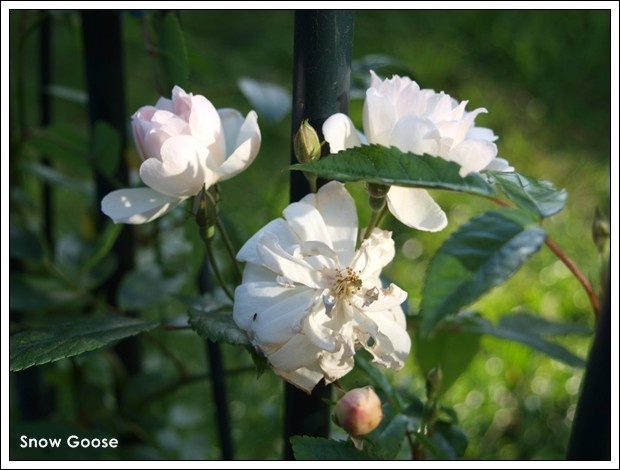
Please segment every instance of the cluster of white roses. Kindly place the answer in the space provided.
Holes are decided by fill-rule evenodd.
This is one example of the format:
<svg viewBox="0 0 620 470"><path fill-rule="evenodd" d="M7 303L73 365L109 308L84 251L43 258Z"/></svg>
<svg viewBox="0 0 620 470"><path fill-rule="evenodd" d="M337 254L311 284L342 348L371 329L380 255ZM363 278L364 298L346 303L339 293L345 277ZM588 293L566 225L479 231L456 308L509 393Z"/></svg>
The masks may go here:
<svg viewBox="0 0 620 470"><path fill-rule="evenodd" d="M233 317L238 326L246 331L252 342L266 357L275 373L308 393L321 379L330 384L353 369L355 352L362 347L370 352L375 363L389 368L400 369L407 359L411 345L402 305L408 295L396 285L383 286L380 277L381 271L393 259L395 252L391 232L375 229L358 245L358 221L354 201L342 183L331 182L284 209L282 218L271 221L245 243L236 258L246 263L242 284L235 289ZM262 140L254 110L244 119L237 110L217 109L203 96L188 94L175 86L171 100L162 98L153 106L143 107L133 115L134 137L141 157L140 178L149 187L113 191L102 200L102 210L116 222L136 224L152 221L198 193L243 171L256 157ZM488 169L511 171L506 161L497 157L496 137L491 130L474 126L475 117L486 110L465 111L466 101L458 102L446 94L422 89L407 77L395 77L382 81L372 72L372 83L366 94L363 116L364 134L359 133L347 116L337 113L326 120L322 130L332 153L368 143L385 145L420 154L424 153L460 163L462 177L470 172ZM392 186L387 195L388 207L395 217L408 226L427 231L441 230L447 223L446 215L425 190Z"/></svg>

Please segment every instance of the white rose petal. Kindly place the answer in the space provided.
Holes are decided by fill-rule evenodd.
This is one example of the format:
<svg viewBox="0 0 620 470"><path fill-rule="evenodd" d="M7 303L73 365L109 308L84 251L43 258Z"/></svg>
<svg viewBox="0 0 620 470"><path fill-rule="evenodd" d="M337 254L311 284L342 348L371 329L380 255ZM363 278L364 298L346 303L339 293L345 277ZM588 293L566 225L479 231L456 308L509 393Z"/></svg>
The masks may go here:
<svg viewBox="0 0 620 470"><path fill-rule="evenodd" d="M324 122L323 133L332 153L368 143L396 147L403 151L434 156L458 163L461 167L460 176L465 177L468 173L488 170L501 171L515 171L506 160L497 158L497 146L493 143L497 138L491 129L475 127L475 119L479 114L488 112L482 107L469 112L465 110L468 101L459 102L443 92L437 93L433 90L420 88L418 84L407 77L394 76L389 79L382 80L371 70L371 85L367 91L363 111L363 128L365 137L360 137L349 118L341 114L332 115ZM388 197L388 208L397 219L409 227L427 231L441 230L448 224L445 214L425 190L402 188L396 192L393 186Z"/></svg>
<svg viewBox="0 0 620 470"><path fill-rule="evenodd" d="M257 349L264 354L275 372L287 381L308 392L321 380L329 383L340 378L353 368L355 351L361 348L368 349L378 365L400 369L403 365L411 347L401 306L408 294L393 285L384 289L379 278L381 271L394 257L394 244L390 232L374 229L370 237L364 241L359 249L355 249L358 231L354 202L342 183L330 182L317 191L286 207L283 218L270 222L247 242L236 256L246 262L242 284L236 288L233 317L238 326L246 331Z"/></svg>
<svg viewBox="0 0 620 470"><path fill-rule="evenodd" d="M216 110L209 100L203 96L187 93L176 85L172 91L172 99L160 98L154 106L143 106L132 117L132 131L138 152L143 162L140 168L140 179L158 196L150 196L138 202L125 200L117 195L102 200L102 210L117 222L128 223L146 223L162 215L182 201L219 182L231 178L246 169L255 159L261 145L261 135L254 110L244 119L238 111L231 109ZM149 207L150 200L155 205L157 201L167 201L158 207ZM134 194L153 194L147 192Z"/></svg>

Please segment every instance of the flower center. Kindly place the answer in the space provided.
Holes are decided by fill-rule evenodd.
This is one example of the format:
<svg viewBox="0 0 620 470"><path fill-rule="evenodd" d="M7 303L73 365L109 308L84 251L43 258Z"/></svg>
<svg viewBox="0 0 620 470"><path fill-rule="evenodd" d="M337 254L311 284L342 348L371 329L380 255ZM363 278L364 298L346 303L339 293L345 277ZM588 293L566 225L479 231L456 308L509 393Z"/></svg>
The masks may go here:
<svg viewBox="0 0 620 470"><path fill-rule="evenodd" d="M331 290L331 295L338 299L345 299L350 297L362 289L362 281L356 272L349 267L343 269L339 269L336 271Z"/></svg>

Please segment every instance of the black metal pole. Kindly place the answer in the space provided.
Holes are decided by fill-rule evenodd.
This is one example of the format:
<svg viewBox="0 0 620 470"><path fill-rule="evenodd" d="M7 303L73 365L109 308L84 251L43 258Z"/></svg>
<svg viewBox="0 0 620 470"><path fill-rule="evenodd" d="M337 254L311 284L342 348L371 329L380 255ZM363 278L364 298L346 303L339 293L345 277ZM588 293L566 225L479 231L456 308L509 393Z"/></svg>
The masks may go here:
<svg viewBox="0 0 620 470"><path fill-rule="evenodd" d="M40 28L41 28L39 44L40 71L39 78L40 124L45 127L50 124L52 119L51 97L46 87L52 82L51 78L52 24L50 12L44 11ZM43 182L42 201L45 239L49 247L53 249L54 243L54 236L53 198L51 185L47 182ZM48 156L43 155L42 162L45 166L52 166Z"/></svg>
<svg viewBox="0 0 620 470"><path fill-rule="evenodd" d="M597 322L596 331L585 374L581 393L572 427L566 458L570 460L611 460L611 385L612 368L611 363L611 282L609 276Z"/></svg>
<svg viewBox="0 0 620 470"><path fill-rule="evenodd" d="M330 10L304 10L295 13L293 110L292 115L292 136L296 133L302 121L306 119L317 131L321 140L323 139L321 128L325 120L334 113L348 111L354 19L354 11ZM329 433L330 409L326 401L331 395L331 387L320 382L310 395L289 384L285 385L284 446L284 458L289 460L294 458L289 438L296 435L320 436L327 437ZM309 185L301 172L291 172L290 202L299 200L310 191ZM296 163L295 157L291 149L291 162ZM323 153L327 153L328 149L324 148Z"/></svg>
<svg viewBox="0 0 620 470"><path fill-rule="evenodd" d="M126 146L126 129L128 118L125 108L125 95L121 12L110 10L84 10L81 14L83 29L84 55L89 106L89 119L92 127L99 120L105 121L118 131L121 138L121 153ZM116 305L116 295L123 276L134 268L134 236L130 226L125 226L112 249L118 260L117 269L105 285L107 300L112 305ZM119 343L116 349L128 373L133 375L141 369L139 345L137 338L130 338ZM114 189L105 177L95 170L96 198L97 207L104 196ZM128 172L121 154L118 170L115 176L118 181L124 184L128 184ZM106 220L104 215L97 209L99 216L98 222L101 226Z"/></svg>
<svg viewBox="0 0 620 470"><path fill-rule="evenodd" d="M223 365L223 359L220 345L210 340L205 340L205 346L207 359L211 380L212 391L216 407L216 415L222 460L232 460L234 457L234 450L231 429L229 407L227 396L225 380L225 373ZM204 293L212 291L209 266L208 260L205 258L199 273L198 285L200 293Z"/></svg>

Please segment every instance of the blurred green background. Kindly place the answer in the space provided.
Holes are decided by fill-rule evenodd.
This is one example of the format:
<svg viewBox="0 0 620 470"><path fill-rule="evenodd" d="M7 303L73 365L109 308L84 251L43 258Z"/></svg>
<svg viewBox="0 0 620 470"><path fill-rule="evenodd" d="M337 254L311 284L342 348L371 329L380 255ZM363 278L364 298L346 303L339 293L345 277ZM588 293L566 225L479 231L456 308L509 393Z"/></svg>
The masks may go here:
<svg viewBox="0 0 620 470"><path fill-rule="evenodd" d="M477 124L496 131L500 152L520 173L547 179L569 191L568 207L546 222L547 231L598 287L600 260L590 232L595 207L610 215L610 12L606 11L361 11L356 12L353 60L372 54L392 56L424 87L444 91L459 100L469 99L468 111L483 106L490 112L478 117ZM145 349L144 374L133 379L130 413L115 415L118 398L112 393L115 373L113 353L101 351L40 367L43 386L52 390L49 416L42 422L29 422L20 415L19 400L23 398L11 384L11 438L36 431L92 430L113 436L122 431L132 436L135 442L103 458L212 459L219 456L213 421L214 406L204 374L206 368L202 341L192 331L158 331L140 341ZM478 355L442 400L455 408L470 442L465 455L467 459L560 459L564 456L583 371L563 365L516 343L483 337ZM191 69L185 90L205 95L218 107L234 107L245 113L252 108L236 84L244 76L292 88L293 13L289 11L238 11L180 11L180 22L184 31ZM235 239L239 245L287 205L290 116L276 123L259 120L263 136L262 152L249 170L222 186L222 214L235 229ZM576 280L548 249L544 248L509 281L472 307L493 321L518 306L549 319L594 325L587 297ZM282 383L268 372L257 380L246 351L225 346L225 367L230 370L229 389L236 453L238 459L273 459L281 456ZM53 61L52 82L74 92L74 98L53 97L53 122L78 145L85 145L88 134L86 107L80 101L85 89L79 13L57 11L52 14ZM436 193L436 198L449 214L450 226L439 234L416 233L389 219L399 255L386 274L408 292L411 311L417 309L425 268L436 249L452 230L492 205L473 197ZM150 270L159 260L163 279L176 285L175 293L193 294L197 266L195 228L179 209L158 224L161 240L156 251L150 241L156 229L147 226L137 229L143 243L137 257L142 270ZM36 134L38 123L38 11L10 11L12 91L21 82L24 98L12 108L12 125ZM94 238L93 221L100 205L88 190L88 168L59 164L56 168L66 181L86 185L85 197L76 198L75 186L61 185L54 194L56 258L70 257L79 241ZM145 46L144 12L123 12L127 115L159 98L154 63ZM34 227L40 226L40 176L25 171L15 185L12 207ZM186 316L182 302L154 294L143 315L167 323ZM396 383L422 396L424 382L412 356L405 370L393 376ZM40 306L25 314L26 320L37 321L63 316L62 308ZM564 343L570 350L585 358L591 336ZM12 457L77 458L73 455L31 454L13 445ZM24 145L18 157L25 162L39 159L35 146ZM361 126L361 100L352 100L350 115ZM181 385L175 384L180 362L193 379ZM136 169L140 160L129 142L126 161ZM359 208L361 226L368 220L368 212ZM350 185L353 192L363 201L362 188ZM158 291L159 283L146 287L150 294Z"/></svg>

